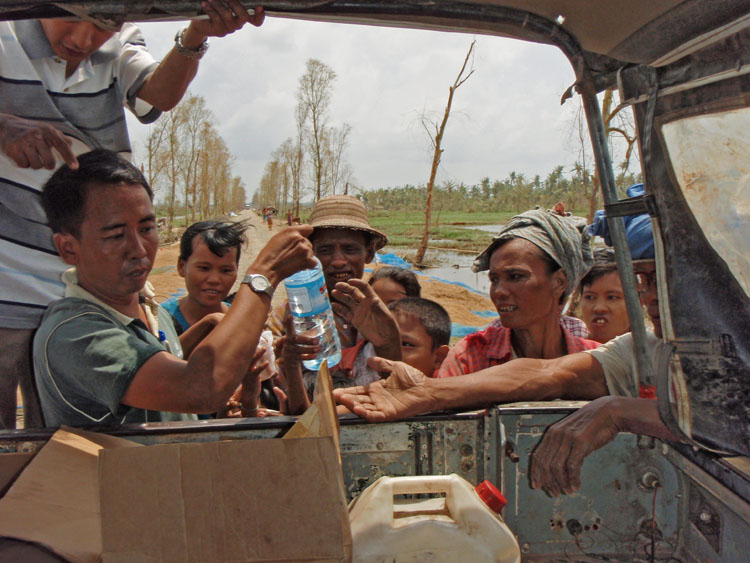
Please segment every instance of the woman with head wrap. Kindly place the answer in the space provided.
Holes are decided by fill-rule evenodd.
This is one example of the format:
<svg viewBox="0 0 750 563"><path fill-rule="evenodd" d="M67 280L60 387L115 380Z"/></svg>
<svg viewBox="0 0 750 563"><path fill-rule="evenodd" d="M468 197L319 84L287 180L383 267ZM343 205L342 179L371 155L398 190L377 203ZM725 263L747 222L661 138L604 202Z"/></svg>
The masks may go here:
<svg viewBox="0 0 750 563"><path fill-rule="evenodd" d="M493 240L486 250L477 257L472 268L476 272L489 270L490 296L500 317L486 329L467 336L457 343L448 354L438 373L439 378L471 373L521 357L547 359L595 348L599 343L572 334L560 315L564 300L577 286L592 264L589 236L582 219L540 209L534 209L513 217Z"/></svg>

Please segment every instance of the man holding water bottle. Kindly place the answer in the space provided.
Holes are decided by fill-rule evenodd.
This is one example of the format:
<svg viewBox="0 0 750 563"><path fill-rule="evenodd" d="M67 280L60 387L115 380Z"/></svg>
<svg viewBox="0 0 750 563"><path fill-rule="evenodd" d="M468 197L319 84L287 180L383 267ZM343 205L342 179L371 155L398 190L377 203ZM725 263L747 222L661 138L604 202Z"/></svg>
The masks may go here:
<svg viewBox="0 0 750 563"><path fill-rule="evenodd" d="M315 266L308 225L286 228L270 239L250 266L230 310L220 322L197 328L207 334L185 359L168 314L143 293L159 245L151 190L139 169L109 150L97 150L80 156L76 170L64 165L52 176L43 189L42 202L52 230L54 243L62 259L73 268L65 272L66 296L48 307L34 341L34 365L46 426L106 424L190 419L190 414L217 412L222 408L249 371L275 287L291 274Z"/></svg>
<svg viewBox="0 0 750 563"><path fill-rule="evenodd" d="M400 342L397 325L385 306L366 282L362 281L365 265L373 260L376 252L388 242L385 234L371 227L364 204L355 197L341 195L322 198L313 206L309 222L314 231L310 237L315 257L320 261L334 312L334 319L342 348L352 348L363 337L375 344L376 353L392 359L400 359ZM282 345L294 346L307 360L314 349L311 339L285 335L294 333L286 328L291 325L288 301L274 309L267 322L267 328L272 331L277 341L283 337ZM355 316L348 305L337 299L336 283L346 282L344 301L363 303ZM331 370L334 387L357 385L347 373ZM303 374L308 393L312 392L316 372L308 372ZM290 357L282 352L279 357Z"/></svg>

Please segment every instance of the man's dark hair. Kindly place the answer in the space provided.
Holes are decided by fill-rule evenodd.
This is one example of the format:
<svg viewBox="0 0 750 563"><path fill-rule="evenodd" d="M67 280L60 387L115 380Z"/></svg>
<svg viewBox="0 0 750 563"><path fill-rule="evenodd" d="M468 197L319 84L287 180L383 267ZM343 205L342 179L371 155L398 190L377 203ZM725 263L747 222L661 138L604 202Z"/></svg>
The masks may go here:
<svg viewBox="0 0 750 563"><path fill-rule="evenodd" d="M77 157L79 165L78 169L72 169L65 165L61 166L49 179L42 189L41 200L49 225L54 233L68 233L78 237L83 220L87 193L92 186L107 187L123 185L141 185L146 191L153 202L153 193L144 176L137 167L114 152L103 149L97 149Z"/></svg>
<svg viewBox="0 0 750 563"><path fill-rule="evenodd" d="M378 269L373 273L368 281L368 285L372 286L375 281L382 279L389 279L403 286L407 297L421 297L421 287L415 274L410 270L403 268L390 266L386 266Z"/></svg>
<svg viewBox="0 0 750 563"><path fill-rule="evenodd" d="M410 314L418 317L432 341L432 351L440 346L449 344L451 333L451 322L450 317L446 310L439 304L431 300L419 297L408 297L392 302L388 307L391 312L396 313Z"/></svg>
<svg viewBox="0 0 750 563"><path fill-rule="evenodd" d="M615 261L615 254L613 248L598 248L593 251L594 263L590 270L582 279L580 283L580 291L583 292L585 287L588 287L602 277L613 272L617 272L617 265Z"/></svg>
<svg viewBox="0 0 750 563"><path fill-rule="evenodd" d="M181 237L179 258L185 262L191 256L194 248L194 240L198 235L212 253L219 257L223 257L231 248L237 248L236 262L239 263L241 248L246 241L245 232L248 226L247 222L202 221L193 224L188 227Z"/></svg>

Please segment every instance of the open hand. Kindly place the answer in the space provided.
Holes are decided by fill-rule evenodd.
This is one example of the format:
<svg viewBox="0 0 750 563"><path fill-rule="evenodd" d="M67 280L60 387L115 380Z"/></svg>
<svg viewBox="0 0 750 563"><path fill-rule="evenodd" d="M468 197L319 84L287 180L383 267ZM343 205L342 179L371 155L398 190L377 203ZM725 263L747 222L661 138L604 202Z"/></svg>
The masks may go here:
<svg viewBox="0 0 750 563"><path fill-rule="evenodd" d="M434 380L429 379L419 370L403 362L374 357L367 360L368 366L377 371L383 379L368 385L334 390L334 396L337 402L344 405L355 414L371 422L380 422L396 420L432 410L434 403L429 388Z"/></svg>
<svg viewBox="0 0 750 563"><path fill-rule="evenodd" d="M351 279L347 282L338 282L331 294L335 300L331 303L334 311L355 327L362 336L373 344L379 356L395 360L401 360L401 338L397 323L394 317L369 284L359 279Z"/></svg>
<svg viewBox="0 0 750 563"><path fill-rule="evenodd" d="M72 141L52 125L22 118L8 114L0 114L0 149L21 168L39 169L44 168L51 170L57 167L56 157L53 151L57 151L67 166L73 169L78 168L78 162L71 148Z"/></svg>

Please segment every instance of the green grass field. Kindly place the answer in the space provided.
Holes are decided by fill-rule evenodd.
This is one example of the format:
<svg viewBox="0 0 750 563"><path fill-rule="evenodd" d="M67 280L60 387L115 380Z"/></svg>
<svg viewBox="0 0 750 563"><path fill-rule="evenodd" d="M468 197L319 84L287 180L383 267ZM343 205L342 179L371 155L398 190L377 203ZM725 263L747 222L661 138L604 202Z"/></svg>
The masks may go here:
<svg viewBox="0 0 750 563"><path fill-rule="evenodd" d="M489 233L463 227L474 225L500 224L506 222L515 213L485 213L451 212L442 211L439 215L434 213L432 219L432 228L430 234L430 247L438 248L480 251L486 246L490 238ZM372 211L369 215L371 224L376 228L386 233L389 239L389 246L416 248L423 234L424 216L424 211Z"/></svg>

